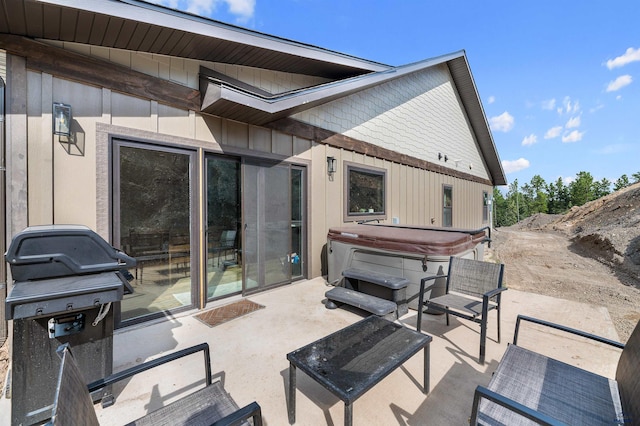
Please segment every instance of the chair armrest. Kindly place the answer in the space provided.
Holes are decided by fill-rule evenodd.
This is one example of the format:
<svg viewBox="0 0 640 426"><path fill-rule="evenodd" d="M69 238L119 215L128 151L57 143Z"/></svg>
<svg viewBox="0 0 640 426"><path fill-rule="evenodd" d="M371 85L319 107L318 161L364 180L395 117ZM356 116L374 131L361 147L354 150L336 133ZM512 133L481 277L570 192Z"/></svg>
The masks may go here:
<svg viewBox="0 0 640 426"><path fill-rule="evenodd" d="M212 377L210 361L210 352L208 343L202 343L158 358L135 366L91 383L87 385L90 393L103 388L109 385L164 364L198 352L203 351L204 355L204 363L207 387L212 383Z"/></svg>
<svg viewBox="0 0 640 426"><path fill-rule="evenodd" d="M552 418L551 417L527 407L520 403L490 390L488 388L481 386L477 386L474 397L471 419L470 420L470 425L475 426L477 423L478 411L480 400L483 398L519 414L541 425L558 426L566 426L564 423Z"/></svg>
<svg viewBox="0 0 640 426"><path fill-rule="evenodd" d="M522 315L518 315L515 328L513 345L517 344L517 340L521 321L527 321L562 331L589 339L612 346L620 349L624 349L624 344L602 337L558 324L535 318Z"/></svg>
<svg viewBox="0 0 640 426"><path fill-rule="evenodd" d="M424 282L440 278L446 278L449 276L447 275L431 275L433 276L428 276L421 279L421 284Z"/></svg>
<svg viewBox="0 0 640 426"><path fill-rule="evenodd" d="M250 418L253 418L253 426L262 426L262 421L261 408L256 402L252 402L252 403L221 419L213 423L212 426L231 426L238 425L242 422Z"/></svg>
<svg viewBox="0 0 640 426"><path fill-rule="evenodd" d="M487 292L482 297L491 298L509 289L506 287L499 287L497 288Z"/></svg>
<svg viewBox="0 0 640 426"><path fill-rule="evenodd" d="M434 280L440 278L446 278L449 276L447 275L431 275L433 276L428 276L421 279L420 284L418 296L419 298L418 307L422 306L424 302L424 293L425 285L427 281Z"/></svg>

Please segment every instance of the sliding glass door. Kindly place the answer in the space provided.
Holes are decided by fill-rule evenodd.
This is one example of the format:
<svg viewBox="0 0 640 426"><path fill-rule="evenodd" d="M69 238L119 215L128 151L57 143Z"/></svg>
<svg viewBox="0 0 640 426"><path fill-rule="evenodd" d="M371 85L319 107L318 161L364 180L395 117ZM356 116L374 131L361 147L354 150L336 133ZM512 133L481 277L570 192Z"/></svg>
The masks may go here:
<svg viewBox="0 0 640 426"><path fill-rule="evenodd" d="M291 281L291 233L290 166L286 164L247 161L244 165L243 174L244 242L245 291L248 293Z"/></svg>
<svg viewBox="0 0 640 426"><path fill-rule="evenodd" d="M209 154L202 158L204 168L203 203L198 202L197 163L197 152L125 141L116 140L113 149L113 181L114 243L137 260L137 266L131 269L134 293L124 297L117 322L136 322L199 305L201 299L210 301L236 294L248 294L306 277L306 168L288 163ZM205 235L198 235L201 219L205 227ZM196 210L202 204L205 211Z"/></svg>
<svg viewBox="0 0 640 426"><path fill-rule="evenodd" d="M206 161L206 186L207 254L206 259L207 297L210 300L242 292L242 268L243 260L241 226L241 217L240 176L241 164L238 159L216 156L207 156Z"/></svg>

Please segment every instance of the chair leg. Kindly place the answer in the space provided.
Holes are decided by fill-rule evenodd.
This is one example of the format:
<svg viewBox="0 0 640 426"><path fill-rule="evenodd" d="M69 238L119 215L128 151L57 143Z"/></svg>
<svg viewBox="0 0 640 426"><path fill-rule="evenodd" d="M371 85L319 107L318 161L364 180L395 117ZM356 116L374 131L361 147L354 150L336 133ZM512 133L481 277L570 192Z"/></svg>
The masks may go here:
<svg viewBox="0 0 640 426"><path fill-rule="evenodd" d="M497 319L498 323L497 325L498 338L497 340L499 344L501 339L501 334L500 329L501 331L500 322L501 324L500 313L500 309L499 304L496 309L497 311Z"/></svg>
<svg viewBox="0 0 640 426"><path fill-rule="evenodd" d="M449 313L447 312L445 312L446 320L446 325L449 326L450 324Z"/></svg>
<svg viewBox="0 0 640 426"><path fill-rule="evenodd" d="M480 348L479 360L480 364L484 364L486 349L486 332L487 322L486 315L483 315L481 322Z"/></svg>

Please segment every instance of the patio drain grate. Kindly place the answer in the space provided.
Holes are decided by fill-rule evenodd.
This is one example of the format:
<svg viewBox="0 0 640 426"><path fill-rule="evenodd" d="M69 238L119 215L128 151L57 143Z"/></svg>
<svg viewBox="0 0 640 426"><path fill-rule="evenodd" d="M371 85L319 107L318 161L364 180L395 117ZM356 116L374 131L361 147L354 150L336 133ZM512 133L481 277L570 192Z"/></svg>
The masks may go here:
<svg viewBox="0 0 640 426"><path fill-rule="evenodd" d="M216 308L197 315L195 317L202 322L211 327L224 323L257 310L264 308L264 306L245 299L240 301Z"/></svg>

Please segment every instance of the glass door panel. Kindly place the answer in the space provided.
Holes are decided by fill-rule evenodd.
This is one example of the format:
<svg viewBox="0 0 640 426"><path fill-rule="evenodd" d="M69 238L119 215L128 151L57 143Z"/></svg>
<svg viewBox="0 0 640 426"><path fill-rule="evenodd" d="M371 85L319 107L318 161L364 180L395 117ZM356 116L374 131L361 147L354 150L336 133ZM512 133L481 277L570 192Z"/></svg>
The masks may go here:
<svg viewBox="0 0 640 426"><path fill-rule="evenodd" d="M118 226L115 232L116 243L128 254L137 259L137 266L130 271L134 277L132 284L135 293L125 296L121 304L121 321L126 321L149 315L157 314L192 305L190 209L190 175L191 159L190 154L173 150L162 151L137 147L123 143L115 145L114 178L114 208L115 222Z"/></svg>
<svg viewBox="0 0 640 426"><path fill-rule="evenodd" d="M244 229L244 248L243 252L245 273L245 292L251 292L291 281L291 233L290 170L288 165L246 162L244 166L243 181Z"/></svg>
<svg viewBox="0 0 640 426"><path fill-rule="evenodd" d="M207 296L210 300L242 292L242 267L241 232L240 225L241 221L240 194L240 161L233 159L211 156L206 158L207 230L207 259L206 266L207 288Z"/></svg>
<svg viewBox="0 0 640 426"><path fill-rule="evenodd" d="M296 167L291 168L291 270L292 279L303 278L305 274L305 267L306 257L305 249L306 245L305 208L305 190L304 169Z"/></svg>

